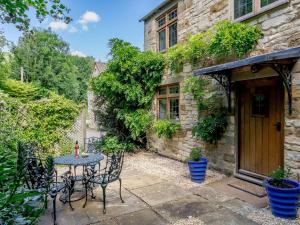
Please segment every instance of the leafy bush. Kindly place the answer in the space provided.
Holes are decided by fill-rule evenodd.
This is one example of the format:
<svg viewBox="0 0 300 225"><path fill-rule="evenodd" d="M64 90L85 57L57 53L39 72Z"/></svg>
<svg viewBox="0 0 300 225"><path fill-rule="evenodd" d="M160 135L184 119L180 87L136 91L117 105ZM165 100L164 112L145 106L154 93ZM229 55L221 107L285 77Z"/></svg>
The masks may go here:
<svg viewBox="0 0 300 225"><path fill-rule="evenodd" d="M146 131L150 126L152 118L148 112L149 111L157 88L160 84L164 69L164 59L161 54L152 52L142 52L137 48L128 43L118 39L113 39L110 41L111 53L111 59L108 63L107 69L98 77L93 79L91 84L97 98L96 104L98 107L96 113L97 119L102 127L107 129L112 133L120 137L125 136L130 138L133 143L140 145L145 146Z"/></svg>
<svg viewBox="0 0 300 225"><path fill-rule="evenodd" d="M101 148L104 153L110 153L122 150L124 150L128 152L132 151L134 147L132 143L126 142L121 142L117 136L110 135L106 135L108 136L105 136L101 144Z"/></svg>
<svg viewBox="0 0 300 225"><path fill-rule="evenodd" d="M290 188L292 187L284 182L284 179L286 179L290 178L293 174L291 171L291 167L290 169L289 167L285 169L286 168L279 167L279 168L273 171L269 176L271 178L270 183L272 185L279 188Z"/></svg>
<svg viewBox="0 0 300 225"><path fill-rule="evenodd" d="M10 96L18 98L25 101L34 100L38 99L46 95L47 91L31 83L23 83L20 81L15 80L11 79L7 79L0 83L0 89L1 89Z"/></svg>
<svg viewBox="0 0 300 225"><path fill-rule="evenodd" d="M200 161L200 160L202 156L202 149L198 147L194 147L196 148L192 148L192 151L191 149L189 160L196 161Z"/></svg>
<svg viewBox="0 0 300 225"><path fill-rule="evenodd" d="M228 125L226 108L222 109L224 110L218 110L220 111L208 115L198 121L198 123L194 126L192 130L192 134L197 138L201 138L204 141L210 143L217 143L223 136L225 132Z"/></svg>
<svg viewBox="0 0 300 225"><path fill-rule="evenodd" d="M242 23L235 23L225 20L218 23L206 31L195 35L190 36L185 44L181 44L169 49L167 53L167 59L169 67L173 72L180 72L182 69L182 65L187 62L193 65L205 66L222 61L227 61L233 59L241 58L247 55L254 48L258 41L262 36L261 30L257 27Z"/></svg>
<svg viewBox="0 0 300 225"><path fill-rule="evenodd" d="M163 137L169 139L171 139L175 133L179 130L181 126L177 123L169 120L159 120L155 122L153 126L155 132L158 136L159 138Z"/></svg>

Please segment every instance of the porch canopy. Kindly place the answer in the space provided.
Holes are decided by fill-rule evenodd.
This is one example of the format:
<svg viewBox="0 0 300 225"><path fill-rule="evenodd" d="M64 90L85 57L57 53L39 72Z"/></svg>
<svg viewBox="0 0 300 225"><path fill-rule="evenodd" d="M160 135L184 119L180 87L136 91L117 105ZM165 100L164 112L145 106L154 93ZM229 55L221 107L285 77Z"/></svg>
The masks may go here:
<svg viewBox="0 0 300 225"><path fill-rule="evenodd" d="M283 50L279 51L261 55L255 56L240 60L209 67L194 70L193 74L196 76L202 76L206 75L211 77L215 79L225 90L228 102L228 111L231 112L231 90L232 92L231 75L233 70L244 67L251 67L251 73L257 73L262 67L266 66L270 67L277 72L285 87L288 95L289 109L289 113L292 114L292 75L291 71L295 63L300 57L300 47L296 47Z"/></svg>

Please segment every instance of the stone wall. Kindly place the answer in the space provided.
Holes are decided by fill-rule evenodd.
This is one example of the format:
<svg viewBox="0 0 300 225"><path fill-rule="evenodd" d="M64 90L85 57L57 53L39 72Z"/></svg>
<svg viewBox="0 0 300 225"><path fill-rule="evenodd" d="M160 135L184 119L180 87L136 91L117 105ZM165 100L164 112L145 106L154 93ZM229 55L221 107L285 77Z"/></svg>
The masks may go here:
<svg viewBox="0 0 300 225"><path fill-rule="evenodd" d="M235 172L235 154L236 148L235 143L237 132L235 129L235 116L231 115L228 129L223 139L219 142L217 146L206 146L202 143L194 139L191 134L191 128L197 121L197 114L196 105L192 97L181 92L180 97L180 121L183 129L170 140L159 139L154 133L148 133L148 148L167 156L181 160L185 160L189 154L192 147L198 146L202 146L207 150L206 153L210 158L209 166L229 174ZM178 2L178 39L180 43L186 39L188 34L194 34L203 31L212 26L217 22L226 19L231 20L232 16L231 4L229 0L179 0L171 2L164 8L145 21L145 29L144 27L145 39L144 48L147 50L157 51L157 47L156 18L163 12ZM252 55L265 53L300 45L300 0L292 0L285 4L260 14L245 21L250 24L260 26L263 32L264 36L260 41L255 51L252 52ZM285 163L293 168L293 172L300 173L300 67L299 62L293 70L293 88L294 114L290 117L286 111L285 118L286 127L285 130ZM171 74L169 71L164 75L162 84L167 84L179 82L181 86L185 77L192 73L192 69L189 65L185 65L183 73L177 74ZM152 110L156 114L157 102L154 100Z"/></svg>

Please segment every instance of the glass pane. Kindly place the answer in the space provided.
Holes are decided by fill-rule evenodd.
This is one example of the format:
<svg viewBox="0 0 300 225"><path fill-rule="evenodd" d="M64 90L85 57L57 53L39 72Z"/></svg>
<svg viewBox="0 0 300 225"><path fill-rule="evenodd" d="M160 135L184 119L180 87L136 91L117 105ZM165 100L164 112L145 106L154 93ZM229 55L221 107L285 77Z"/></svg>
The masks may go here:
<svg viewBox="0 0 300 225"><path fill-rule="evenodd" d="M179 86L172 86L174 87L170 87L169 90L170 94L179 94Z"/></svg>
<svg viewBox="0 0 300 225"><path fill-rule="evenodd" d="M166 18L164 17L158 20L158 26L160 27L164 25L165 25L166 21Z"/></svg>
<svg viewBox="0 0 300 225"><path fill-rule="evenodd" d="M170 13L169 14L169 20L171 20L177 18L177 10L175 10Z"/></svg>
<svg viewBox="0 0 300 225"><path fill-rule="evenodd" d="M161 88L163 87L159 88L159 95L165 95L167 93L167 89L165 87Z"/></svg>
<svg viewBox="0 0 300 225"><path fill-rule="evenodd" d="M247 14L252 12L253 8L253 0L234 0L234 17L235 19L243 16Z"/></svg>
<svg viewBox="0 0 300 225"><path fill-rule="evenodd" d="M260 116L264 117L268 116L268 99L266 95L262 94L257 94L253 96L252 101L252 115L255 116Z"/></svg>
<svg viewBox="0 0 300 225"><path fill-rule="evenodd" d="M159 100L159 119L165 119L167 118L166 111L166 99L162 99L164 100Z"/></svg>
<svg viewBox="0 0 300 225"><path fill-rule="evenodd" d="M261 7L263 7L273 3L279 0L261 0Z"/></svg>
<svg viewBox="0 0 300 225"><path fill-rule="evenodd" d="M159 32L159 51L164 51L166 48L166 33L165 29Z"/></svg>
<svg viewBox="0 0 300 225"><path fill-rule="evenodd" d="M177 23L172 24L169 28L169 43L170 47L171 47L177 44Z"/></svg>
<svg viewBox="0 0 300 225"><path fill-rule="evenodd" d="M179 99L170 99L170 119L179 121Z"/></svg>

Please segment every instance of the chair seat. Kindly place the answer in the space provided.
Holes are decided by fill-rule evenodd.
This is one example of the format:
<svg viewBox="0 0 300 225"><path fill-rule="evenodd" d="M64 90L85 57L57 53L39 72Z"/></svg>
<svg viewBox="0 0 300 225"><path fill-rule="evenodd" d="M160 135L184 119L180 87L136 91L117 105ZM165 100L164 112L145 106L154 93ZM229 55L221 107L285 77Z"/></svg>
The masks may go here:
<svg viewBox="0 0 300 225"><path fill-rule="evenodd" d="M100 175L93 177L90 181L91 183L100 184L100 185L103 184L107 184L115 181L118 180L118 176L109 175L111 176L109 176L105 174L101 175Z"/></svg>

